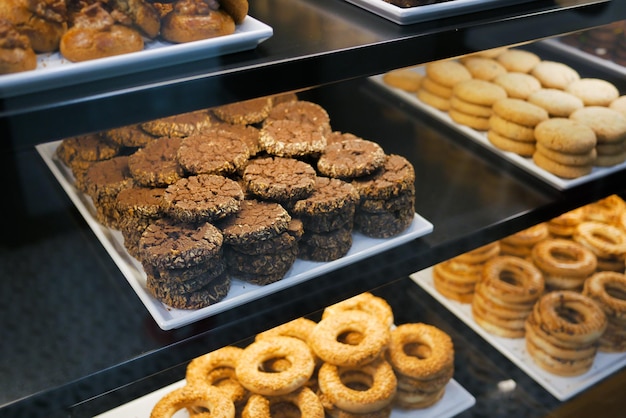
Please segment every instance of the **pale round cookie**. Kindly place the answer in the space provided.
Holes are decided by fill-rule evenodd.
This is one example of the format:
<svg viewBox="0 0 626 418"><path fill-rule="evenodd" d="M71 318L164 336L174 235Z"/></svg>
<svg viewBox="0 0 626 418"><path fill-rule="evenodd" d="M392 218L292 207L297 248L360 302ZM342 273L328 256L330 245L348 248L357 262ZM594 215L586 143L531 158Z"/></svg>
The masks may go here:
<svg viewBox="0 0 626 418"><path fill-rule="evenodd" d="M440 84L449 87L453 87L461 81L470 80L472 76L468 69L464 65L457 61L453 60L443 60L427 63L425 67L427 77Z"/></svg>
<svg viewBox="0 0 626 418"><path fill-rule="evenodd" d="M421 85L424 76L411 68L402 68L387 72L383 76L383 81L388 85L409 92L417 92L417 91Z"/></svg>
<svg viewBox="0 0 626 418"><path fill-rule="evenodd" d="M626 95L622 95L611 102L608 107L619 112L626 117Z"/></svg>
<svg viewBox="0 0 626 418"><path fill-rule="evenodd" d="M443 111L448 111L450 108L450 100L436 95L428 91L423 88L420 88L416 95L417 98L426 104Z"/></svg>
<svg viewBox="0 0 626 418"><path fill-rule="evenodd" d="M501 87L491 82L477 79L472 79L458 83L453 89L454 95L468 102L481 105L490 106L497 101L507 97L506 91Z"/></svg>
<svg viewBox="0 0 626 418"><path fill-rule="evenodd" d="M552 118L538 124L535 129L535 137L538 142L550 149L560 152L579 154L588 152L596 146L596 136L592 129L583 124L567 118Z"/></svg>
<svg viewBox="0 0 626 418"><path fill-rule="evenodd" d="M522 125L505 119L494 113L489 119L489 125L490 129L508 138L524 142L535 142L535 137L534 128L532 127Z"/></svg>
<svg viewBox="0 0 626 418"><path fill-rule="evenodd" d="M608 167L623 163L626 159L626 151L611 155L598 155L595 161L595 165L601 167Z"/></svg>
<svg viewBox="0 0 626 418"><path fill-rule="evenodd" d="M626 141L618 141L620 142L608 143L597 143L595 148L599 155L612 155L621 153L626 151Z"/></svg>
<svg viewBox="0 0 626 418"><path fill-rule="evenodd" d="M494 78L507 72L506 68L493 58L482 57L478 56L471 56L473 57L468 57L462 60L463 65L469 70L473 78L490 81L494 79Z"/></svg>
<svg viewBox="0 0 626 418"><path fill-rule="evenodd" d="M422 82L422 86L421 87L431 93L440 97L448 99L452 97L452 88L445 86L434 81L429 77L425 77Z"/></svg>
<svg viewBox="0 0 626 418"><path fill-rule="evenodd" d="M477 52L471 55L473 55L480 56L490 58L495 58L497 57L508 50L508 47L504 46L502 47L498 47L485 50Z"/></svg>
<svg viewBox="0 0 626 418"><path fill-rule="evenodd" d="M507 93L508 97L514 98L525 99L533 93L541 89L541 83L533 76L529 74L520 72L509 72L498 76L492 80L496 84L502 87Z"/></svg>
<svg viewBox="0 0 626 418"><path fill-rule="evenodd" d="M530 73L537 78L545 88L554 88L563 90L571 83L580 79L579 73L571 67L563 63L545 60L536 64Z"/></svg>
<svg viewBox="0 0 626 418"><path fill-rule="evenodd" d="M580 98L586 106L608 106L619 97L619 91L613 84L605 80L594 78L583 78L573 82L566 87L565 91L566 91Z"/></svg>
<svg viewBox="0 0 626 418"><path fill-rule="evenodd" d="M477 130L483 131L487 131L489 128L489 118L475 116L460 112L454 109L450 109L448 112L452 120L459 124L467 126Z"/></svg>
<svg viewBox="0 0 626 418"><path fill-rule="evenodd" d="M515 140L504 136L500 134L493 130L489 130L487 133L487 137L490 142L497 148L505 151L509 151L525 157L531 157L535 151L536 147L534 142L527 142Z"/></svg>
<svg viewBox="0 0 626 418"><path fill-rule="evenodd" d="M626 140L626 117L617 111L603 106L588 106L574 112L570 115L570 119L577 121L591 128L596 135L598 143L607 143L620 142Z"/></svg>
<svg viewBox="0 0 626 418"><path fill-rule="evenodd" d="M549 115L555 117L569 117L569 115L575 111L584 107L582 100L570 93L557 89L543 88L533 93L532 93L527 97L527 101L543 108L548 111Z"/></svg>
<svg viewBox="0 0 626 418"><path fill-rule="evenodd" d="M450 98L450 104L451 108L464 113L475 116L484 117L490 117L493 112L491 106L486 106L470 103L463 100L458 97L454 96Z"/></svg>
<svg viewBox="0 0 626 418"><path fill-rule="evenodd" d="M550 159L540 152L535 152L532 158L536 165L557 176L567 179L572 179L584 176L590 173L592 169L592 165L584 166L567 165L556 162Z"/></svg>
<svg viewBox="0 0 626 418"><path fill-rule="evenodd" d="M496 60L506 69L510 72L528 73L542 60L536 54L522 49L508 49L496 57Z"/></svg>
<svg viewBox="0 0 626 418"><path fill-rule="evenodd" d="M550 159L556 162L567 165L593 165L596 159L597 155L596 149L594 148L587 152L578 154L559 152L546 147L540 143L536 143L537 152L540 152Z"/></svg>
<svg viewBox="0 0 626 418"><path fill-rule="evenodd" d="M493 112L504 119L518 124L530 127L534 127L539 123L549 118L548 112L541 107L520 99L510 98L505 98L494 103L493 108Z"/></svg>

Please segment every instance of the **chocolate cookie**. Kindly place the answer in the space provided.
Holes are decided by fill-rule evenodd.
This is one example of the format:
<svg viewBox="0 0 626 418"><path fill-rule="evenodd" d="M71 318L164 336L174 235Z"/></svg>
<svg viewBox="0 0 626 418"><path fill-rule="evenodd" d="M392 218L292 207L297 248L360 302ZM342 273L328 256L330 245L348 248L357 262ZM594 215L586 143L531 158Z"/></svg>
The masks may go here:
<svg viewBox="0 0 626 418"><path fill-rule="evenodd" d="M297 244L283 251L271 253L253 255L241 253L227 246L224 251L224 256L229 270L234 277L240 278L240 273L265 275L272 274L286 274L296 260L297 252Z"/></svg>
<svg viewBox="0 0 626 418"><path fill-rule="evenodd" d="M226 263L221 255L199 265L187 268L165 269L158 269L149 264L144 264L144 271L146 272L148 281L153 281L155 285L168 290L169 292L178 294L192 292L200 289L225 272L226 268Z"/></svg>
<svg viewBox="0 0 626 418"><path fill-rule="evenodd" d="M268 116L271 110L272 110L273 102L271 97L260 97L262 98L257 98L233 103L217 107L211 109L214 114L221 120L228 123L239 125L249 125L263 122Z"/></svg>
<svg viewBox="0 0 626 418"><path fill-rule="evenodd" d="M352 246L352 225L348 226L342 227L331 231L318 233L306 233L298 244L298 257L304 260L327 262L338 259L346 255Z"/></svg>
<svg viewBox="0 0 626 418"><path fill-rule="evenodd" d="M410 226L414 218L415 214L414 208L412 206L393 211L385 212L368 212L357 209L355 216L355 228L365 235L374 238L389 238L399 234Z"/></svg>
<svg viewBox="0 0 626 418"><path fill-rule="evenodd" d="M177 152L177 159L179 163L187 173L194 175L201 174L208 174L229 175L234 173L245 165L249 157L249 151L247 145L242 141L235 138L222 136L219 129L212 129L201 134L195 134L183 139Z"/></svg>
<svg viewBox="0 0 626 418"><path fill-rule="evenodd" d="M133 186L122 190L117 195L116 200L117 209L121 216L126 217L138 217L154 219L161 217L163 214L163 197L166 189L161 188L153 188L137 187Z"/></svg>
<svg viewBox="0 0 626 418"><path fill-rule="evenodd" d="M359 195L355 188L350 184L341 180L327 177L317 177L313 193L308 197L304 199L296 201L289 209L293 216L301 220L304 226L304 231L321 232L326 232L340 227L352 222L356 205L359 200Z"/></svg>
<svg viewBox="0 0 626 418"><path fill-rule="evenodd" d="M185 137L195 133L201 132L212 125L213 121L207 109L201 110L175 115L146 122L140 124L140 128L156 137Z"/></svg>
<svg viewBox="0 0 626 418"><path fill-rule="evenodd" d="M222 176L210 174L201 174L181 179L166 188L163 199L166 212L172 217L183 222L214 221L239 211L244 195L239 183L235 181Z"/></svg>
<svg viewBox="0 0 626 418"><path fill-rule="evenodd" d="M323 135L329 134L332 130L330 124L330 118L326 110L321 106L313 102L302 100L285 102L275 105L266 119L265 124L277 120L289 120L303 124L313 125L321 131Z"/></svg>
<svg viewBox="0 0 626 418"><path fill-rule="evenodd" d="M304 198L310 195L314 188L316 176L315 169L309 164L292 158L274 157L267 157L250 160L244 171L242 178L248 192L263 199L281 202L293 201Z"/></svg>
<svg viewBox="0 0 626 418"><path fill-rule="evenodd" d="M391 154L387 156L384 166L380 169L368 176L352 180L351 184L356 188L360 195L361 199L388 199L398 195L405 191L414 187L415 177L414 169L411 163L405 158L399 155Z"/></svg>
<svg viewBox="0 0 626 418"><path fill-rule="evenodd" d="M314 125L294 120L275 120L265 123L260 133L259 141L263 150L265 150L268 154L283 157L303 157L311 155L317 156L323 151L327 143L324 134Z"/></svg>
<svg viewBox="0 0 626 418"><path fill-rule="evenodd" d="M200 309L214 304L224 299L227 295L231 286L231 278L226 271L223 274L212 280L203 287L195 291L187 293L176 293L167 288L159 286L157 282L150 280L147 283L147 289L154 297L163 303L173 308L180 309Z"/></svg>
<svg viewBox="0 0 626 418"><path fill-rule="evenodd" d="M278 203L255 200L244 200L241 204L240 210L236 213L221 220L216 225L222 232L225 243L232 245L243 245L272 238L286 231L291 220L289 213Z"/></svg>
<svg viewBox="0 0 626 418"><path fill-rule="evenodd" d="M363 139L349 139L340 142L336 142L327 146L317 162L317 167L320 173L326 176L331 177L347 179L358 177L370 174L379 168L384 164L386 157L384 151L377 143Z"/></svg>
<svg viewBox="0 0 626 418"><path fill-rule="evenodd" d="M181 138L173 137L164 137L150 143L137 151L129 157L129 166L131 174L137 183L146 187L163 187L172 184L184 176L182 168L177 161L177 152L181 142Z"/></svg>
<svg viewBox="0 0 626 418"><path fill-rule="evenodd" d="M129 254L137 259L141 259L141 256L139 248L139 242L143 233L152 222L154 222L154 219L137 217L127 217L121 216L118 222L118 228L122 234L124 246Z"/></svg>
<svg viewBox="0 0 626 418"><path fill-rule="evenodd" d="M139 243L142 264L146 263L160 269L186 268L201 264L219 255L222 248L223 238L219 229L207 222L196 224L184 223L168 218L162 218L150 224L143 233Z"/></svg>
<svg viewBox="0 0 626 418"><path fill-rule="evenodd" d="M398 195L389 199L364 199L360 201L359 208L361 211L377 213L392 212L409 207L414 207L415 199L415 187L409 188Z"/></svg>
<svg viewBox="0 0 626 418"><path fill-rule="evenodd" d="M108 130L101 132L102 136L112 142L124 147L139 148L147 145L158 138L145 131L138 125L132 125Z"/></svg>
<svg viewBox="0 0 626 418"><path fill-rule="evenodd" d="M88 134L79 136L63 139L56 150L56 154L60 160L69 166L73 160L88 161L94 162L109 159L118 155L120 147L116 144L107 140L98 134Z"/></svg>
<svg viewBox="0 0 626 418"><path fill-rule="evenodd" d="M214 129L217 130L220 137L243 141L247 145L250 158L261 152L262 148L259 140L260 136L260 130L252 125L238 125L223 123L215 125Z"/></svg>

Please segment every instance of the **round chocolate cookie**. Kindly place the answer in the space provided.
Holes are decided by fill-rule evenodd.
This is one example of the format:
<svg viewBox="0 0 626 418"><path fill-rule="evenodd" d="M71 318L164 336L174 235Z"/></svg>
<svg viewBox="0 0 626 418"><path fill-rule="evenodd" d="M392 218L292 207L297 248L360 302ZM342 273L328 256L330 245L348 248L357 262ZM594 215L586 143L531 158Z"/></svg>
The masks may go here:
<svg viewBox="0 0 626 418"><path fill-rule="evenodd" d="M342 227L331 231L318 233L309 233L308 231L298 243L298 257L304 260L327 262L338 259L346 255L352 246L352 225L348 226Z"/></svg>
<svg viewBox="0 0 626 418"><path fill-rule="evenodd" d="M116 200L117 209L121 216L126 217L139 217L155 219L163 216L163 197L166 189L160 188L130 187L120 191L117 195Z"/></svg>
<svg viewBox="0 0 626 418"><path fill-rule="evenodd" d="M156 137L177 137L182 138L201 131L211 126L213 122L209 113L206 109L171 116L142 123L139 126L145 131Z"/></svg>
<svg viewBox="0 0 626 418"><path fill-rule="evenodd" d="M259 123L265 120L269 114L273 105L272 97L260 97L262 98L257 98L233 103L213 108L212 111L219 119L225 122L238 125L246 125Z"/></svg>
<svg viewBox="0 0 626 418"><path fill-rule="evenodd" d="M296 243L298 238L288 232L283 232L273 237L261 240L253 241L249 243L235 245L231 245L232 249L240 253L251 255L271 254L289 250Z"/></svg>
<svg viewBox="0 0 626 418"><path fill-rule="evenodd" d="M350 184L338 179L326 177L317 177L313 193L305 199L299 200L289 207L293 216L301 220L304 226L304 231L320 232L324 232L336 229L352 221L356 205L359 200L359 195L355 188Z"/></svg>
<svg viewBox="0 0 626 418"><path fill-rule="evenodd" d="M291 219L289 213L278 203L250 199L242 201L240 210L236 213L221 220L216 226L221 229L225 243L233 245L243 245L262 240L266 240L276 236L287 230Z"/></svg>
<svg viewBox="0 0 626 418"><path fill-rule="evenodd" d="M414 218L415 213L413 207L409 207L398 210L387 212L368 212L356 209L355 218L355 228L366 236L376 238L389 238L399 234L410 226Z"/></svg>
<svg viewBox="0 0 626 418"><path fill-rule="evenodd" d="M329 115L323 107L313 102L301 100L280 103L273 107L265 122L268 123L277 120L289 120L303 124L308 124L314 126L321 131L324 136L332 132Z"/></svg>
<svg viewBox="0 0 626 418"><path fill-rule="evenodd" d="M181 138L173 137L164 137L150 143L137 151L129 157L129 166L131 174L137 183L146 187L163 187L172 184L184 176L182 168L177 161L177 152L181 142Z"/></svg>
<svg viewBox="0 0 626 418"><path fill-rule="evenodd" d="M154 222L154 219L137 217L126 217L122 216L118 222L118 227L122 235L124 246L129 254L138 259L142 259L139 248L139 242L143 233L152 222Z"/></svg>
<svg viewBox="0 0 626 418"><path fill-rule="evenodd" d="M414 207L415 201L415 186L404 191L396 196L389 199L364 199L360 201L359 208L361 211L378 213L387 212L392 212L409 207Z"/></svg>
<svg viewBox="0 0 626 418"><path fill-rule="evenodd" d="M259 139L261 146L268 154L283 157L302 157L312 155L317 156L326 148L326 139L322 132L314 125L305 123L299 121L284 119L286 120L276 120L265 123L261 130Z"/></svg>
<svg viewBox="0 0 626 418"><path fill-rule="evenodd" d="M346 132L337 131L333 131L327 135L325 135L327 140L327 146L328 146L334 143L343 141L348 140L361 139L361 138L354 134Z"/></svg>
<svg viewBox="0 0 626 418"><path fill-rule="evenodd" d="M133 179L130 174L128 166L128 156L118 156L110 159L97 162L90 166L85 175L84 180L86 193L91 197L96 210L96 217L98 221L112 228L118 228L118 223L120 216L116 206L116 198L120 191L133 186Z"/></svg>
<svg viewBox="0 0 626 418"><path fill-rule="evenodd" d="M240 277L240 273L268 275L266 274L285 274L291 267L295 261L298 252L296 244L283 251L271 253L251 255L239 252L229 247L224 248L224 256L230 273L235 277Z"/></svg>
<svg viewBox="0 0 626 418"><path fill-rule="evenodd" d="M274 157L267 157L250 160L243 173L243 181L248 192L263 199L271 200L281 202L286 202L304 198L311 194L314 188L316 177L315 169L309 164L292 158Z"/></svg>
<svg viewBox="0 0 626 418"><path fill-rule="evenodd" d="M201 134L195 134L183 139L177 152L177 158L179 163L187 173L194 175L201 174L211 174L228 175L234 173L245 165L249 157L249 151L247 145L242 141L235 138L221 136L219 130L212 129Z"/></svg>
<svg viewBox="0 0 626 418"><path fill-rule="evenodd" d="M198 265L187 268L165 269L158 269L148 264L143 265L148 281L153 281L154 285L167 290L171 293L176 293L178 294L192 292L200 289L225 272L226 268L226 264L222 256L220 256Z"/></svg>
<svg viewBox="0 0 626 418"><path fill-rule="evenodd" d="M126 126L103 131L102 136L115 143L121 146L134 148L143 147L157 139L156 137L143 130L139 125L129 125L131 126Z"/></svg>
<svg viewBox="0 0 626 418"><path fill-rule="evenodd" d="M414 187L415 177L414 169L411 163L405 158L398 155L392 154L387 156L385 163L380 169L368 176L352 180L352 185L358 190L361 199L388 199L399 194L408 189Z"/></svg>
<svg viewBox="0 0 626 418"><path fill-rule="evenodd" d="M119 145L107 140L98 134L88 134L79 136L63 139L56 150L57 157L68 166L73 160L88 161L94 162L109 159L119 154Z"/></svg>
<svg viewBox="0 0 626 418"><path fill-rule="evenodd" d="M139 242L139 248L142 264L146 263L160 269L186 268L198 265L219 255L222 249L223 239L222 235L218 228L207 222L196 224L184 223L168 218L161 218L150 224L143 233Z"/></svg>
<svg viewBox="0 0 626 418"><path fill-rule="evenodd" d="M213 221L223 218L240 210L241 202L245 197L239 184L235 181L222 176L210 174L201 174L181 179L166 188L163 200L166 211L171 217L184 222Z"/></svg>
<svg viewBox="0 0 626 418"><path fill-rule="evenodd" d="M317 168L321 174L330 177L349 179L358 177L370 174L382 166L385 162L386 156L384 151L377 143L363 139L348 139L328 145L327 145L317 163Z"/></svg>
<svg viewBox="0 0 626 418"><path fill-rule="evenodd" d="M173 308L180 309L200 309L214 304L224 299L227 295L231 286L231 278L226 271L224 273L212 280L202 288L188 293L176 293L167 288L159 286L160 283L148 279L147 286L148 291L157 299L163 303Z"/></svg>
<svg viewBox="0 0 626 418"><path fill-rule="evenodd" d="M262 148L259 140L260 136L260 129L257 128L251 125L238 125L225 123L215 124L214 129L217 131L219 136L225 138L243 141L247 146L250 157L254 156L261 152Z"/></svg>

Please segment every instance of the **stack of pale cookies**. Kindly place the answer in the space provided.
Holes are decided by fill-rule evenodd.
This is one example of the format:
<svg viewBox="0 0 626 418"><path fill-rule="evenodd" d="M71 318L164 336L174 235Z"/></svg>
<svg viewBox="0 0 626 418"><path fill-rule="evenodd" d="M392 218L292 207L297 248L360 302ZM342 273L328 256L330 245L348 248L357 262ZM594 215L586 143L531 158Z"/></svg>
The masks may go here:
<svg viewBox="0 0 626 418"><path fill-rule="evenodd" d="M539 167L561 178L572 179L587 175L596 167L611 167L626 161L626 99L611 82L597 78L582 77L578 71L565 63L542 59L534 53L520 48L504 47L455 58L428 63L421 68L406 68L386 73L383 79L388 85L414 94L422 102L447 114L453 122L485 133L487 139L495 148L529 158Z"/></svg>

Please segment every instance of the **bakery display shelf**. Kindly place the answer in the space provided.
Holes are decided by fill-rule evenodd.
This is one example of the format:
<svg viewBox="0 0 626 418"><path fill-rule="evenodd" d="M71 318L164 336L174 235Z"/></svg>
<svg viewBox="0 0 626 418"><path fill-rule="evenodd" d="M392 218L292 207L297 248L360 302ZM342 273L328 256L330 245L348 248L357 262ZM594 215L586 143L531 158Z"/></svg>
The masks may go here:
<svg viewBox="0 0 626 418"><path fill-rule="evenodd" d="M415 94L387 85L383 80L383 75L371 76L370 80L380 87L403 99L404 101L434 118L459 132L465 137L480 145L484 149L488 150L508 161L549 185L559 190L567 190L602 178L610 174L618 172L626 168L626 161L610 167L593 167L591 173L574 179L567 179L559 177L536 165L531 158L523 157L515 153L498 149L488 140L486 131L481 131L459 124L452 120L448 113L437 109L419 100ZM424 66L419 66L411 69L424 75Z"/></svg>
<svg viewBox="0 0 626 418"><path fill-rule="evenodd" d="M140 262L126 251L121 232L107 227L96 220L96 211L90 198L77 190L74 185L74 178L70 170L55 155L56 149L61 141L38 144L37 150L55 177L81 214L160 328L164 330L168 330L181 327L249 302L272 294L366 258L403 244L432 232L433 225L417 213L407 229L392 238L382 239L368 237L356 231L353 232L353 242L351 248L345 256L331 262L320 262L297 259L283 279L264 286L251 284L233 277L229 291L226 297L220 301L203 308L192 310L174 309L155 299L146 288L146 275Z"/></svg>
<svg viewBox="0 0 626 418"><path fill-rule="evenodd" d="M406 25L470 13L518 4L530 2L534 0L459 0L447 1L412 7L403 8L382 0L344 0L400 25Z"/></svg>
<svg viewBox="0 0 626 418"><path fill-rule="evenodd" d="M475 399L469 392L452 378L446 387L444 395L440 401L431 407L417 410L407 410L393 409L389 418L447 418L452 417L472 407L475 403ZM119 417L136 418L148 418L153 407L159 400L168 393L185 385L185 379L174 383L98 415L93 418L115 418ZM189 417L188 411L183 410L176 414L176 418L185 418Z"/></svg>
<svg viewBox="0 0 626 418"><path fill-rule="evenodd" d="M137 52L80 62L71 62L64 58L59 52L38 54L38 64L35 70L4 75L0 75L0 97L4 98L33 93L41 93L49 89L55 89L88 82L135 73L151 69L156 69L176 63L180 64L196 60L224 55L256 48L262 42L273 36L273 28L249 15L240 23L232 34L186 43L174 44L158 39L145 41L144 49Z"/></svg>
<svg viewBox="0 0 626 418"><path fill-rule="evenodd" d="M447 298L440 294L434 286L431 267L410 275L411 279L495 348L555 397L562 401L569 399L616 372L626 365L626 353L610 353L598 352L590 370L580 376L562 377L545 371L535 364L529 355L525 347L525 341L522 337L517 339L500 337L489 333L477 324L473 319L471 311L471 304L464 304Z"/></svg>

